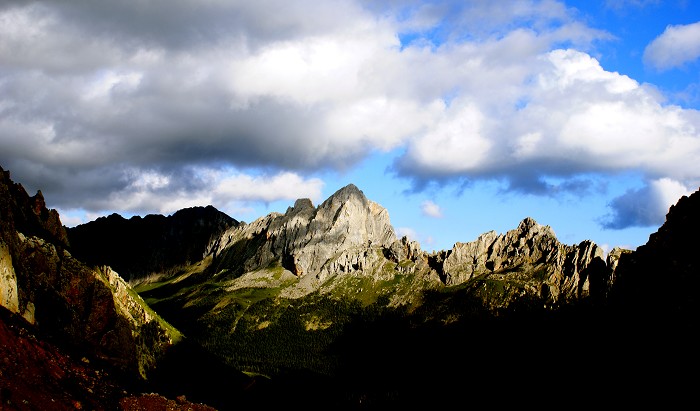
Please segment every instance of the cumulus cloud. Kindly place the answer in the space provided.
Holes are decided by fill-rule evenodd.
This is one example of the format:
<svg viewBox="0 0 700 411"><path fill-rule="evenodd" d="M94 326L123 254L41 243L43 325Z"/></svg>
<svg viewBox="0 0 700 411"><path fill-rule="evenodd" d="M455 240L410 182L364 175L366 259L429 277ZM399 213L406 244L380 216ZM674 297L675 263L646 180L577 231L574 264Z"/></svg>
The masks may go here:
<svg viewBox="0 0 700 411"><path fill-rule="evenodd" d="M294 173L285 172L272 176L264 176L254 177L244 174L240 174L218 180L213 192L214 199L225 203L232 200L262 201L269 202L281 199L295 200L299 198L308 198L316 202L321 201L321 191L323 183L320 179L314 178L307 180Z"/></svg>
<svg viewBox="0 0 700 411"><path fill-rule="evenodd" d="M244 208L243 204L254 202L262 202L267 203L279 200L295 200L299 198L309 198L316 202L320 200L323 182L316 178L307 179L290 172L283 172L271 175L251 175L233 171L214 170L203 168L191 168L173 173L166 173L156 170L129 170L123 180L130 181L118 190L114 188L105 197L91 197L82 204L83 209L94 212L113 209L135 214L154 212L168 214L183 208L211 204L216 204L218 208L238 210Z"/></svg>
<svg viewBox="0 0 700 411"><path fill-rule="evenodd" d="M443 216L441 208L439 205L430 200L426 200L421 203L421 210L424 215L435 218L440 218Z"/></svg>
<svg viewBox="0 0 700 411"><path fill-rule="evenodd" d="M700 22L684 25L671 25L667 26L663 33L657 37L645 48L644 55L644 59L646 63L659 70L667 70L678 67L681 67L687 63L695 61L700 57Z"/></svg>
<svg viewBox="0 0 700 411"><path fill-rule="evenodd" d="M700 156L700 117L697 111L661 104L656 91L623 75L604 70L596 59L585 53L571 49L558 49L537 56L522 67L522 76L512 84L513 94L497 100L456 98L444 111L444 118L430 130L409 140L407 152L395 162L398 174L414 180L419 187L427 181L465 178L503 180L509 184L510 189L537 194L559 194L563 190L584 193L591 187L581 176L630 170L642 170L653 178L667 177L682 182L697 180L700 174L694 164ZM560 181L558 185L547 184L554 179ZM500 90L508 89L507 81Z"/></svg>
<svg viewBox="0 0 700 411"><path fill-rule="evenodd" d="M582 177L635 169L653 180L668 178L685 185L700 178L695 161L700 155L699 112L665 104L655 91L623 75L604 70L587 51L610 35L584 25L562 2L551 0L520 2L504 9L497 2L469 1L406 2L328 1L153 1L127 0L107 3L59 1L3 2L0 14L0 163L28 187L41 188L57 207L164 212L175 207L213 202L260 201L319 196L322 184L313 174L330 169L347 170L372 152L400 152L391 171L421 187L427 183L503 179L514 190L542 194L563 190L583 192L590 186ZM689 55L693 25L677 29ZM678 61L677 57L652 57L653 61Z"/></svg>
<svg viewBox="0 0 700 411"><path fill-rule="evenodd" d="M682 196L691 194L692 190L680 182L667 178L652 180L648 185L638 189L629 190L624 194L614 199L611 204L612 213L603 223L606 228L617 229L632 226L659 226L665 221L665 217L671 205L675 204Z"/></svg>

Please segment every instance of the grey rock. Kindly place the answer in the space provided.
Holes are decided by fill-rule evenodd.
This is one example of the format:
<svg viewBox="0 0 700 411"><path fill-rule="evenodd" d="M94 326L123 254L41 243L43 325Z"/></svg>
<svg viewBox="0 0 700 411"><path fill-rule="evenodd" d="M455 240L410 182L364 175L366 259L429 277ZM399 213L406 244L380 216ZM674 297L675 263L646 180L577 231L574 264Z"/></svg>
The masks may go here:
<svg viewBox="0 0 700 411"><path fill-rule="evenodd" d="M466 243L457 243L447 254L442 265L442 278L446 285L451 286L461 284L477 277L499 274L501 279L516 280L531 283L525 288L551 304L588 297L591 291L589 266L595 261L603 262L603 250L595 244L587 240L574 247L560 243L551 227L538 224L534 219L528 217L521 221L517 228L500 235L493 231L482 234L474 241ZM595 292L605 292L605 286L597 286ZM605 271L604 267L598 266L599 270Z"/></svg>
<svg viewBox="0 0 700 411"><path fill-rule="evenodd" d="M315 209L309 199L300 199L283 214L272 213L249 224L245 224L227 231L210 247L214 260L215 271L231 269L240 274L270 265L279 264L298 277L312 276L321 281L335 274L363 271L377 262L382 249L389 248L397 240L386 209L371 201L355 186L351 184L339 190Z"/></svg>

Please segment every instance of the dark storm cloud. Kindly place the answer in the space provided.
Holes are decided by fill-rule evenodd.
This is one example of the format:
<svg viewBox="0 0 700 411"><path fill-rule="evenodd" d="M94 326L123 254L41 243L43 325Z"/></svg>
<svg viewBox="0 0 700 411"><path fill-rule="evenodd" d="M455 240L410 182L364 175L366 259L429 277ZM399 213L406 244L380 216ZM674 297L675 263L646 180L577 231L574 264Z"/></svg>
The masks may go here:
<svg viewBox="0 0 700 411"><path fill-rule="evenodd" d="M313 24L325 25L320 5L314 18L304 19L299 5L281 7L288 15L266 16L266 10L247 3L140 2L57 2L5 4L5 30L13 34L0 41L2 61L0 68L0 124L2 128L0 161L31 188L40 188L63 208L88 204L90 198L125 189L140 170L158 169L161 174L175 177L184 173L185 168L200 165L213 166L231 164L241 167L302 170L350 164L364 154L358 147L329 144L317 121L325 108L304 106L265 95L239 99L227 89L224 68L228 52L224 47L208 54L218 41L228 41L231 34L242 33L260 40L318 30Z"/></svg>
<svg viewBox="0 0 700 411"><path fill-rule="evenodd" d="M338 27L333 16L339 13L353 12L350 2L337 2L333 4L327 2L297 1L292 2L277 0L261 2L245 1L206 1L166 0L140 1L130 0L99 2L87 0L55 0L47 4L63 24L75 27L85 34L114 40L127 48L144 46L159 47L170 50L180 50L226 43L230 41L244 40L251 48L279 40L290 40L303 36L324 33Z"/></svg>

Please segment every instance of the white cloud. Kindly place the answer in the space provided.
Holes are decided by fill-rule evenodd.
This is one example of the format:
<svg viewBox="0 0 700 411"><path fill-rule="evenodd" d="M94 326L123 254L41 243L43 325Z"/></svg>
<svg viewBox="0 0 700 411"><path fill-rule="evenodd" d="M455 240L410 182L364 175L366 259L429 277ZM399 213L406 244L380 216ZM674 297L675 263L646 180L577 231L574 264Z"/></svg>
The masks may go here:
<svg viewBox="0 0 700 411"><path fill-rule="evenodd" d="M244 174L240 174L218 180L213 190L213 195L217 202L225 203L233 200L238 201L257 201L270 202L283 199L294 200L301 198L308 198L317 203L321 198L321 190L324 184L320 179L314 178L306 180L297 174L286 172L271 176L252 176Z"/></svg>
<svg viewBox="0 0 700 411"><path fill-rule="evenodd" d="M551 0L521 2L505 8L497 2L363 3L350 0L281 2L169 2L165 14L161 2L21 2L0 9L0 163L28 186L40 187L59 207L167 212L176 207L208 203L262 202L320 196L322 181L302 176L326 169L349 169L370 152L396 150L404 154L395 163L395 172L418 183L491 179L510 181L512 188L534 192L546 177L575 181L582 174L636 170L655 179L665 177L686 185L700 178L700 113L664 104L658 93L624 75L606 71L587 51L595 41L610 35L585 25L562 2ZM696 25L672 26L647 49L652 62L677 65L696 54ZM266 170L264 176L213 172L222 168ZM421 40L403 45L399 40L406 33ZM674 48L654 50L674 35Z"/></svg>
<svg viewBox="0 0 700 411"><path fill-rule="evenodd" d="M671 25L667 26L663 33L653 40L646 48L644 52L644 58L645 62L659 70L668 70L673 68L680 67L687 63L692 62L700 58L700 22L684 25Z"/></svg>
<svg viewBox="0 0 700 411"><path fill-rule="evenodd" d="M317 178L306 179L289 171L271 175L258 175L254 176L242 173L232 173L209 169L192 169L186 175L180 174L172 175L153 170L129 170L131 183L122 189L114 192L104 199L96 199L84 205L89 209L94 211L121 210L136 214L151 212L168 214L187 207L213 205L220 209L250 210L242 204L253 202L269 203L280 200L295 200L299 198L309 198L313 201L320 201L323 182Z"/></svg>
<svg viewBox="0 0 700 411"><path fill-rule="evenodd" d="M605 71L595 59L585 53L571 49L558 49L535 57L537 61L513 70L523 73L511 79L504 75L499 90L512 89L511 95L501 95L498 101L491 101L484 90L473 90L472 99L467 104L461 96L444 108L442 117L428 130L409 141L407 152L397 164L400 174L420 181L468 176L479 178L507 178L513 183L536 185L547 176L573 178L582 173L616 172L622 170L642 170L654 176L664 176L681 181L700 178L700 171L693 165L700 156L700 112L662 104L656 91L621 74Z"/></svg>
<svg viewBox="0 0 700 411"><path fill-rule="evenodd" d="M421 203L421 210L424 215L435 218L439 218L443 217L441 207L437 204L430 200L426 200Z"/></svg>
<svg viewBox="0 0 700 411"><path fill-rule="evenodd" d="M484 124L487 120L478 107L474 104L468 103L461 107L456 103L450 108L446 108L445 113L440 120L436 121L432 128L417 138L411 143L408 155L412 162L418 163L423 168L434 169L449 173L461 173L476 169L485 164L489 157L489 152L493 143L484 133Z"/></svg>

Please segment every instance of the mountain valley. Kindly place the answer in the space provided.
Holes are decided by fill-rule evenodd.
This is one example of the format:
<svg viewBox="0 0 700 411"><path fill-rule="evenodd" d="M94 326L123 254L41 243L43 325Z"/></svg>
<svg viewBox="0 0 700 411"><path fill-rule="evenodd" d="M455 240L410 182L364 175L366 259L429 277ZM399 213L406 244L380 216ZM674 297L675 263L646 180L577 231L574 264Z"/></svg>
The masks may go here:
<svg viewBox="0 0 700 411"><path fill-rule="evenodd" d="M151 391L173 407L211 407L222 410L247 407L298 406L316 409L383 409L492 402L496 405L628 405L658 401L668 406L685 402L696 386L698 305L697 294L700 268L695 257L700 229L700 191L681 199L669 210L666 223L638 250L613 249L606 255L601 247L587 240L571 245L560 243L552 228L527 217L507 233L486 232L473 241L455 244L452 249L429 253L407 237L397 238L387 211L351 183L315 207L309 199L299 199L283 213L273 213L246 224L209 206L184 209L172 215L124 218L116 214L71 228L62 226L57 211L48 209L40 192L31 197L2 169L0 209L0 304L3 308L0 361L24 361L50 389L43 398L12 382L21 366L4 367L0 379L0 401L8 410L36 409L51 398L64 404L55 409L72 409L76 400L90 409L122 409ZM32 360L32 354L47 347L72 370L57 376L49 362ZM95 394L95 386L104 387L103 394Z"/></svg>

